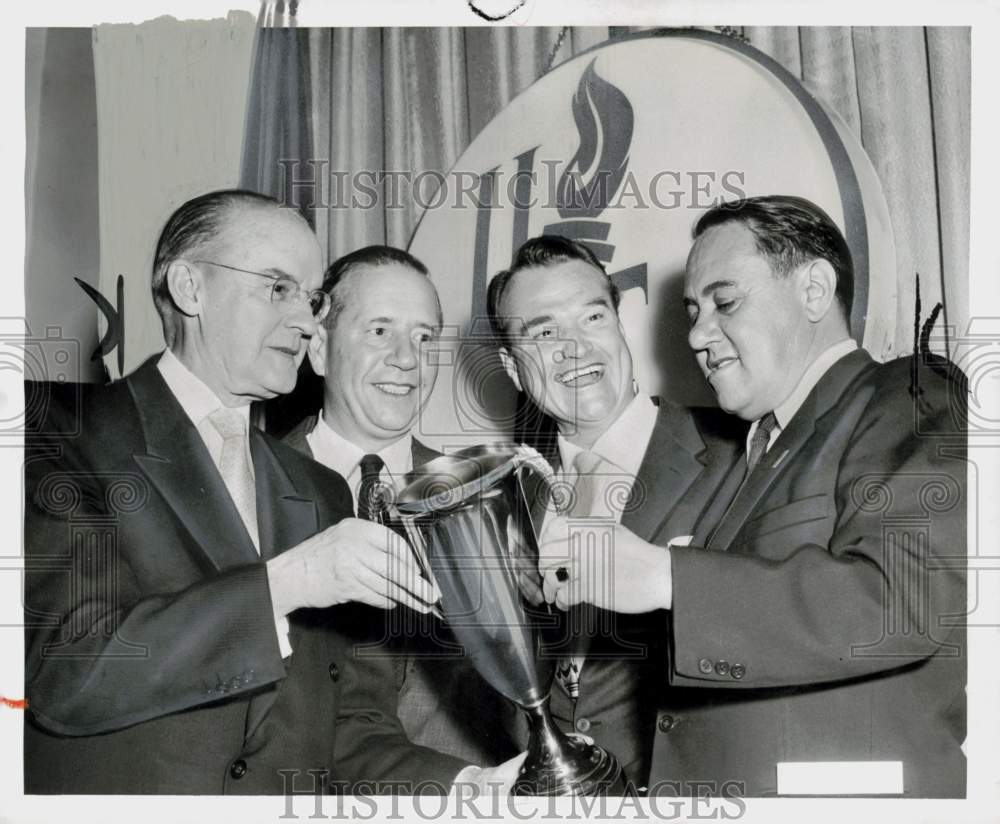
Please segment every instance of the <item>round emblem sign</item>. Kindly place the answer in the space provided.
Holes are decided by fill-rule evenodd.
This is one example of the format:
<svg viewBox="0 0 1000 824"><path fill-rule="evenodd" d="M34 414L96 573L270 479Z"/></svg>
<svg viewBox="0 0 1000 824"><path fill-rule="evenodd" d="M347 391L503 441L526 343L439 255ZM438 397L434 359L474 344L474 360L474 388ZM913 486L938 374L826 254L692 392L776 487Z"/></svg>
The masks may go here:
<svg viewBox="0 0 1000 824"><path fill-rule="evenodd" d="M687 345L687 320L681 300L684 268L694 223L709 207L745 196L779 194L799 195L820 204L844 231L855 259L856 277L852 331L875 352L892 329L895 261L888 211L876 175L858 140L843 122L776 62L740 41L710 32L686 29L642 33L592 49L555 68L510 103L474 140L430 200L412 239L409 250L426 263L440 294L447 326L440 345L427 354L441 366L437 388L418 426L420 436L441 449L510 436L516 411L515 390L503 373L486 318L486 289L491 276L510 265L513 252L528 238L544 233L568 236L589 245L622 290L621 317L633 355L637 379L645 390L688 405L714 403Z"/></svg>

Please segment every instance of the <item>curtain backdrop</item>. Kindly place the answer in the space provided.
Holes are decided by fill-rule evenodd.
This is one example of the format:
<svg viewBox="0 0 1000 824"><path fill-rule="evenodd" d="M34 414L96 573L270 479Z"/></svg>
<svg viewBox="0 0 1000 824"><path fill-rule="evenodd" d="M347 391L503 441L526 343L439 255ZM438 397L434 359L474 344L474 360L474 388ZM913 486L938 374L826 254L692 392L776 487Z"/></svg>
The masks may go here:
<svg viewBox="0 0 1000 824"><path fill-rule="evenodd" d="M169 215L187 199L213 189L234 187L238 181L255 30L254 16L244 12L231 12L227 19L182 22L166 16L140 24L102 24L93 29L93 41L98 123L98 160L100 251L99 291L119 310L117 320L124 328L124 374L130 371L163 346L161 325L151 297L150 280L155 241ZM120 377L117 350L104 357L110 377ZM117 282L120 274L124 281L121 306L117 305ZM107 329L104 314L97 312L100 335Z"/></svg>
<svg viewBox="0 0 1000 824"><path fill-rule="evenodd" d="M968 321L968 229L970 82L968 28L916 28L749 27L728 30L777 60L842 116L864 145L881 180L890 211L896 240L896 318L885 319L895 338L891 354L912 352L916 279L919 272L924 318L938 299L945 304L943 322L963 333ZM308 78L310 105L285 113L310 129L309 153L297 155L329 161L327 169L352 174L366 170L446 172L489 120L548 69L592 46L638 28L546 28L487 27L463 29L309 29L298 32L299 76ZM384 196L385 209L316 208L312 218L331 259L370 242L407 246L420 214L410 198L396 208ZM280 196L280 182L267 172L243 181ZM258 159L262 170L277 168L278 156ZM274 99L271 111L293 101L289 95Z"/></svg>

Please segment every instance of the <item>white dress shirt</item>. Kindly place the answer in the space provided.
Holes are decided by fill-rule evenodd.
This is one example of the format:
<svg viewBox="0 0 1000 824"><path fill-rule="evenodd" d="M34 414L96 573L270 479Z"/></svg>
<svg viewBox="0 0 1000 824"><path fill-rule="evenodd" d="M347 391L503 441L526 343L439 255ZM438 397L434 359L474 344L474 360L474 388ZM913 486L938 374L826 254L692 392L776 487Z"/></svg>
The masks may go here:
<svg viewBox="0 0 1000 824"><path fill-rule="evenodd" d="M344 477L350 487L355 511L361 482L360 462L366 452L341 436L325 420L321 412L313 430L305 437L315 460ZM412 435L408 432L403 437L375 453L383 460L384 466L380 473L380 482L391 484L397 491L401 488L403 476L412 471Z"/></svg>
<svg viewBox="0 0 1000 824"><path fill-rule="evenodd" d="M220 466L224 439L210 420L209 415L224 405L211 389L185 366L170 350L166 349L157 363L157 367L167 386L197 430L217 470ZM283 658L291 654L292 650L288 637L289 628L287 616L274 614L279 649ZM249 432L249 402L235 410L245 416ZM249 446L249 437L245 442L247 462L253 472ZM255 545L258 555L260 549Z"/></svg>
<svg viewBox="0 0 1000 824"><path fill-rule="evenodd" d="M619 523L628 497L626 490L631 491L654 429L658 412L651 398L643 392L638 392L629 404L589 450L600 457L608 466L602 465L600 470L601 478L596 488L599 493L594 496L595 507L590 514L597 516L610 517ZM567 481L574 480L574 459L584 449L559 435L557 439L563 478ZM621 487L618 494L607 494L612 485Z"/></svg>

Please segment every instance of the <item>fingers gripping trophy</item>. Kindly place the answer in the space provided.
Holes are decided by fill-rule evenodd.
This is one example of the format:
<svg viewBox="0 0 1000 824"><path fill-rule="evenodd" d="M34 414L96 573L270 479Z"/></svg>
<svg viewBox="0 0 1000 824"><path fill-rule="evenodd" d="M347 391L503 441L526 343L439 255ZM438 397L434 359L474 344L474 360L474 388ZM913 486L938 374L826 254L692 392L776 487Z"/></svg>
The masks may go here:
<svg viewBox="0 0 1000 824"><path fill-rule="evenodd" d="M441 594L441 612L484 679L526 713L530 731L528 753L512 791L517 795L622 795L625 791L625 777L616 756L577 736L564 734L553 722L547 706L557 658L539 654L544 626L557 623L544 602L538 566L538 546L529 515L525 484L531 474L547 491L552 481L552 471L538 453L525 447L508 446L476 447L433 460L406 476L406 484L392 503L392 517L403 523L408 539L426 575L436 582Z"/></svg>

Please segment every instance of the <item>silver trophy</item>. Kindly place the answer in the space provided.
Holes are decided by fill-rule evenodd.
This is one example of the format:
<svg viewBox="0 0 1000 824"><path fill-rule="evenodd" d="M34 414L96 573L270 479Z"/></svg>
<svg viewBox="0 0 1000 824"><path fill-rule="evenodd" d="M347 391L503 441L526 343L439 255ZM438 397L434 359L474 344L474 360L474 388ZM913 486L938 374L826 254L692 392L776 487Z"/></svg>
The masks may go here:
<svg viewBox="0 0 1000 824"><path fill-rule="evenodd" d="M548 709L549 693L555 671L556 653L540 654L545 626L558 628L558 618L544 601L538 569L538 549L524 488L535 484L547 498L551 470L535 451L512 446L477 447L435 459L409 474L392 507L426 575L436 581L441 593L441 612L483 678L527 714L530 732L528 754L513 788L515 795L622 795L626 782L618 759L599 746L562 732L553 722Z"/></svg>

